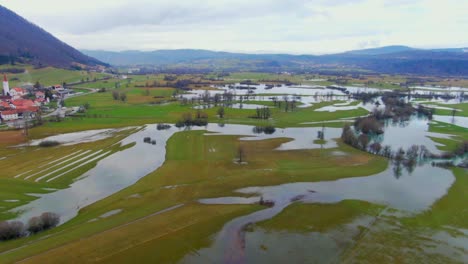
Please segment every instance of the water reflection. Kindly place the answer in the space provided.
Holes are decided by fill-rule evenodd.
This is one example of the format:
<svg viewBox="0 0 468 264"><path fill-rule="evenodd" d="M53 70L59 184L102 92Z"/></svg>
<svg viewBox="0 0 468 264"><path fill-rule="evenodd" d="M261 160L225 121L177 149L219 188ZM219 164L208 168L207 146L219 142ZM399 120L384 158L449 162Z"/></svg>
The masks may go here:
<svg viewBox="0 0 468 264"><path fill-rule="evenodd" d="M259 252L253 249L250 242L246 241L245 228L249 224L259 222L273 217L299 198L303 203L337 203L344 200L360 200L385 205L392 208L412 213L418 213L430 208L432 204L445 195L455 179L451 171L432 167L426 164L414 169L411 176L400 167L397 167L398 177L394 177L395 169L390 166L384 172L371 176L342 179L334 181L290 183L276 186L244 188L236 191L243 194L260 196L267 200L274 201L274 206L248 215L237 218L227 223L216 236L212 245L187 256L182 262L191 263L198 263L203 259L210 259L214 262L235 263L243 263L260 257ZM199 202L213 204L229 204L239 202L243 203L250 200L226 197L225 198L205 199ZM247 260L245 252L258 252L249 255Z"/></svg>
<svg viewBox="0 0 468 264"><path fill-rule="evenodd" d="M430 153L439 154L442 152L436 147L441 145L431 140L430 137L441 138L450 138L450 135L439 133L429 132L429 120L424 117L413 116L408 120L400 120L396 121L388 120L384 123L384 134L378 135L373 135L371 138L372 142L380 143L383 146L390 146L394 150L401 148L406 149L411 146L416 145L421 146L425 146Z"/></svg>

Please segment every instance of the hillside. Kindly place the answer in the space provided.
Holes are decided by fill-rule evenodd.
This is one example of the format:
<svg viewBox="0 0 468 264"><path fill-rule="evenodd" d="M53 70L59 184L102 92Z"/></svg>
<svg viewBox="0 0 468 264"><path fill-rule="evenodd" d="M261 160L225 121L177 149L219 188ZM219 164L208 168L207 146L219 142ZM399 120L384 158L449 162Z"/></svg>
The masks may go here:
<svg viewBox="0 0 468 264"><path fill-rule="evenodd" d="M83 54L77 50L63 42L44 30L26 20L10 10L0 5L0 64L4 64L17 62L33 64L39 66L52 66L65 68L80 64L89 66L106 65L106 64L98 60Z"/></svg>

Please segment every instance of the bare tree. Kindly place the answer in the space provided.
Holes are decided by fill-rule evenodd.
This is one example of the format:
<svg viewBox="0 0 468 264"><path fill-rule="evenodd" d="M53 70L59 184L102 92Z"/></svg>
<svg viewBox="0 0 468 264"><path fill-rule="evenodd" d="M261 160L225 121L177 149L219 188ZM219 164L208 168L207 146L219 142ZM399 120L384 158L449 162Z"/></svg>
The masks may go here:
<svg viewBox="0 0 468 264"><path fill-rule="evenodd" d="M238 152L238 161L240 165L243 161L244 163L245 157L245 149L243 145L241 144L239 144L237 152Z"/></svg>

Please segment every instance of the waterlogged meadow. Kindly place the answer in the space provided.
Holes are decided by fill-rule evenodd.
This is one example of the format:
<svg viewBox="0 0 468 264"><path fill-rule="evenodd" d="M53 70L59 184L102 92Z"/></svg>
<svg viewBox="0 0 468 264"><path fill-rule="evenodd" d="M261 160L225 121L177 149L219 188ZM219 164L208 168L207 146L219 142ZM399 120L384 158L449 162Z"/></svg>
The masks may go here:
<svg viewBox="0 0 468 264"><path fill-rule="evenodd" d="M85 115L31 129L32 140L5 145L0 151L0 189L0 219L24 221L50 211L61 217L57 227L0 243L0 262L61 263L65 257L72 262L124 263L132 261L166 263L260 263L401 262L427 262L462 263L468 261L467 190L467 170L461 166L466 156L457 156L454 166L433 166L439 161L432 158L420 159L410 166L395 159L399 147L407 152L411 145L421 146L434 155L457 150L468 134L463 114L452 116L438 111L430 118L414 115L404 120L390 120L382 125L383 133L371 138L377 143L391 146L394 153L391 159L367 148L359 149L342 141L343 124L353 124L356 117L369 115L375 108L386 109L379 95L370 100L362 100L363 92L371 93L379 91L360 87L321 87L314 85L229 84L213 86L206 90L173 94L173 89L151 90L149 95L129 81L128 102L113 101L111 91L72 98L68 101L72 106L89 102L91 107ZM466 103L457 103L452 106L464 112ZM230 90L232 94L228 102L223 99ZM463 91L452 91L455 98Z"/></svg>

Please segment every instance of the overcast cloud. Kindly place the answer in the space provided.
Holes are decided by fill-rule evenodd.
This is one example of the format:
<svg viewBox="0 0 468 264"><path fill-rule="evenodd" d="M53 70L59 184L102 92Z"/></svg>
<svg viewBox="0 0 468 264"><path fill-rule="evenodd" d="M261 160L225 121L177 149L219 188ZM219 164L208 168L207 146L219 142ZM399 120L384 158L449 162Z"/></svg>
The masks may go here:
<svg viewBox="0 0 468 264"><path fill-rule="evenodd" d="M422 48L457 47L468 47L468 1L464 0L271 0L151 0L89 0L71 1L43 0L39 1L23 0L0 0L1 4L40 26L64 41L79 49L123 50L146 50L192 48L230 51L253 52L278 52L308 54L317 54L388 45L405 45Z"/></svg>

